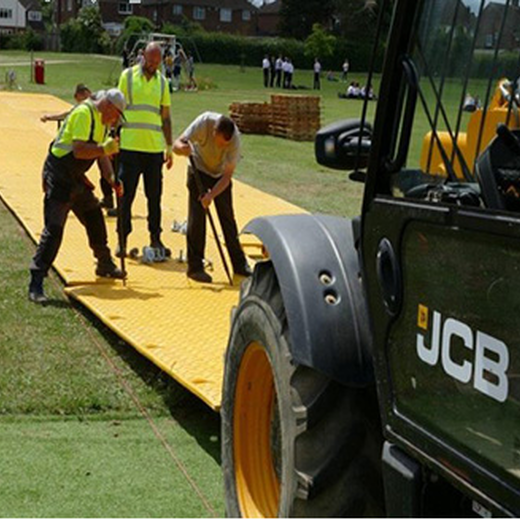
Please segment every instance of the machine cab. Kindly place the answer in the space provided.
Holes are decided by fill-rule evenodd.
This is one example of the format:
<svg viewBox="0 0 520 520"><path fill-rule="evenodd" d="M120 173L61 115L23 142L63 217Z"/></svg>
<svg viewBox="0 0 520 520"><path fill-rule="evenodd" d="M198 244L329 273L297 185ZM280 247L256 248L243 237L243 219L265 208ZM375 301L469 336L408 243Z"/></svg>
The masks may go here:
<svg viewBox="0 0 520 520"><path fill-rule="evenodd" d="M385 62L367 172L360 247L374 336L375 362L386 437L464 491L488 513L516 514L520 512L520 119L519 111L520 39L520 9L516 0L414 0L397 2Z"/></svg>

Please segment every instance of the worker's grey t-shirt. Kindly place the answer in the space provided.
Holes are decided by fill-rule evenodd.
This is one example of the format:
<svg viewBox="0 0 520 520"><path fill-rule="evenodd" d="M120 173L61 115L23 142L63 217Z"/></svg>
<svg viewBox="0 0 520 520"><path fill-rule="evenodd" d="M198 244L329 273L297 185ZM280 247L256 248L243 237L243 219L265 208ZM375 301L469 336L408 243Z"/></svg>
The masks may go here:
<svg viewBox="0 0 520 520"><path fill-rule="evenodd" d="M184 132L181 137L191 141L194 147L194 161L197 168L203 172L213 177L217 178L222 175L226 164L235 164L239 161L240 155L240 141L239 132L236 126L233 137L225 147L221 148L215 144L214 135L214 130L221 114L213 112L205 112L196 118Z"/></svg>

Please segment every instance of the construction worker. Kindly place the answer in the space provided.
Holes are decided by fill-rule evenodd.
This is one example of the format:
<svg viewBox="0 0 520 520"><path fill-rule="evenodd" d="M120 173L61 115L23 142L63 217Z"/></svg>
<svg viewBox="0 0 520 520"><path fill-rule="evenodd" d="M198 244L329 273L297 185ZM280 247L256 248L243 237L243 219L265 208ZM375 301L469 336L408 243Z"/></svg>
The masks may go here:
<svg viewBox="0 0 520 520"><path fill-rule="evenodd" d="M164 161L169 170L173 166L171 121L170 112L170 94L167 81L159 70L162 60L161 49L158 43L153 42L148 44L144 52L144 60L142 65L138 64L123 71L119 81L119 88L124 93L127 103L125 118L121 132L119 172L119 178L125 188L121 206L122 216L121 220L123 241L122 250L116 251L118 256L126 255L127 236L132 232L131 211L137 188L140 175L143 174L145 195L148 203L148 228L150 235L150 247L160 249L163 256L171 256L171 252L161 241L161 231L162 166Z"/></svg>
<svg viewBox="0 0 520 520"><path fill-rule="evenodd" d="M76 85L73 97L77 105L89 98L92 94L91 90L83 83L80 83ZM44 114L40 119L42 122L55 121L61 124L66 117L68 116L72 109L70 109L63 112L51 114Z"/></svg>
<svg viewBox="0 0 520 520"><path fill-rule="evenodd" d="M214 112L205 112L195 119L174 143L174 152L179 155L188 156L193 153L194 162L206 193L199 193L193 170L189 166L188 173L189 207L188 212L187 245L188 277L198 282L211 283L213 278L203 270L204 251L205 247L206 211L214 200L235 275L249 276L251 272L238 239L238 232L232 204L232 185L231 180L240 156L240 138L238 129L230 118Z"/></svg>
<svg viewBox="0 0 520 520"><path fill-rule="evenodd" d="M43 168L44 193L44 218L45 224L36 253L30 266L31 278L29 289L29 299L37 304L47 301L43 288L43 281L57 255L62 239L65 224L69 211L73 212L86 229L90 246L97 260L96 274L102 277L123 278L124 274L113 262L107 243L107 232L99 202L92 192L93 186L84 175L96 159L104 163L103 171L111 174L109 180L115 185L109 156L119 151L118 142L108 136L109 128L118 121L125 106L125 100L123 95L117 88L106 91L100 91L96 96L75 107L65 121L51 145Z"/></svg>
<svg viewBox="0 0 520 520"><path fill-rule="evenodd" d="M105 176L101 170L103 164L100 164L100 187L103 194L103 198L100 202L101 207L106 208L108 216L116 216L116 211L113 198L112 186L105 178ZM76 85L74 93L74 98L77 105L92 96L92 92L89 87L82 83ZM53 121L57 121L59 127L72 110L73 109L68 110L63 112L51 114L45 114L40 118L42 122Z"/></svg>

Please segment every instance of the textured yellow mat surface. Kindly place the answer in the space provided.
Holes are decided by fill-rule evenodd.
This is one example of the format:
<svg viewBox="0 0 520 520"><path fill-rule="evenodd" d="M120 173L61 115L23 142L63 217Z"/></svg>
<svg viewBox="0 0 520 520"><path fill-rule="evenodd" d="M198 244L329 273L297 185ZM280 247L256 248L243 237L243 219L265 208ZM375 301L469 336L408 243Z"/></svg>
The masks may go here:
<svg viewBox="0 0 520 520"><path fill-rule="evenodd" d="M185 264L176 260L181 250L186 251L185 236L171 231L172 221L184 222L187 214L186 161L176 158L173 170L164 170L164 189L162 203L163 242L172 249L173 259L165 263L146 265L134 260L127 260L128 280L125 288L121 282L95 279L95 261L87 243L86 232L71 213L66 226L64 240L54 266L67 284L67 293L87 307L107 325L130 344L216 410L220 406L224 356L230 325L230 310L238 301L238 279L233 288L228 285L209 226L206 255L214 264L213 285L202 285L189 281L185 274ZM41 170L49 144L56 132L56 123L40 123L41 114L68 109L68 104L52 96L15 93L0 93L0 196L17 216L34 240L38 240L43 227L43 214L41 182ZM239 229L255 216L303 212L300 208L234 180L234 203ZM148 244L146 202L141 181L133 210L133 231L129 239L129 247L141 247ZM117 242L114 218L107 218L110 247L114 250ZM90 179L98 186L99 174L95 165L89 173ZM255 244L255 238L243 237L244 244ZM246 247L246 252L256 253L257 247Z"/></svg>

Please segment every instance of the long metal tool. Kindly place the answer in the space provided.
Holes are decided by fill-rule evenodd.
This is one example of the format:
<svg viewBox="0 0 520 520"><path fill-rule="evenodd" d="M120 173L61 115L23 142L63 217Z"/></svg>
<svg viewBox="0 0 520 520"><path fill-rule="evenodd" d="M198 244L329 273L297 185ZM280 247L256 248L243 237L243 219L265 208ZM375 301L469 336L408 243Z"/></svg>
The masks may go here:
<svg viewBox="0 0 520 520"><path fill-rule="evenodd" d="M233 282L224 252L218 236L217 230L209 208L205 208L205 211L208 217L218 249L220 257L222 261L230 286L233 286ZM203 196L205 192L204 187L197 168L194 162L193 157L190 153L189 159L191 168L192 168L194 177L196 183L199 196Z"/></svg>
<svg viewBox="0 0 520 520"><path fill-rule="evenodd" d="M127 276L125 263L126 249L125 241L123 233L122 211L121 198L116 191L116 201L117 223L117 227L118 243L120 255L120 267L123 273L123 286L126 286L126 280ZM118 180L119 158L119 153L114 156L112 164L114 172L114 184L121 182Z"/></svg>

